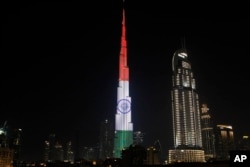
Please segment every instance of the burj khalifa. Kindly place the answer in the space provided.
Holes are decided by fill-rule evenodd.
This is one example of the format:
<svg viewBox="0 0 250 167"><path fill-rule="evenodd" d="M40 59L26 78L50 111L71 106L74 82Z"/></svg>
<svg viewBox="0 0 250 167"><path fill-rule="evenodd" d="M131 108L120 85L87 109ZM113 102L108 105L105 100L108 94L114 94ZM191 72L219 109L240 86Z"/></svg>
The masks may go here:
<svg viewBox="0 0 250 167"><path fill-rule="evenodd" d="M117 90L117 108L115 118L115 131L114 146L114 150L113 154L114 158L121 158L121 154L123 149L125 149L130 146L133 142L133 128L131 106L131 98L129 95L129 69L127 65L127 44L126 37L125 16L125 11L123 7L122 28L121 45L119 61L119 84ZM124 6L124 2L123 0L123 4Z"/></svg>

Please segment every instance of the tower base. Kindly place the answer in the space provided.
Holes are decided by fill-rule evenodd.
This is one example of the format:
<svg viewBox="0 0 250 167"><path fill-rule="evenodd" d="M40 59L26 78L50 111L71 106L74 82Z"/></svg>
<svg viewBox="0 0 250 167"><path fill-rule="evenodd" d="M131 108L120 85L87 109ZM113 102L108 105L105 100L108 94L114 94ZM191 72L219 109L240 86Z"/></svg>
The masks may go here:
<svg viewBox="0 0 250 167"><path fill-rule="evenodd" d="M201 163L205 162L204 150L194 149L176 149L172 150L169 150L169 163L173 163L186 162L203 162Z"/></svg>
<svg viewBox="0 0 250 167"><path fill-rule="evenodd" d="M121 158L122 152L122 150L127 148L131 145L133 144L133 131L116 131L115 133L114 148L114 152L113 154L114 158Z"/></svg>

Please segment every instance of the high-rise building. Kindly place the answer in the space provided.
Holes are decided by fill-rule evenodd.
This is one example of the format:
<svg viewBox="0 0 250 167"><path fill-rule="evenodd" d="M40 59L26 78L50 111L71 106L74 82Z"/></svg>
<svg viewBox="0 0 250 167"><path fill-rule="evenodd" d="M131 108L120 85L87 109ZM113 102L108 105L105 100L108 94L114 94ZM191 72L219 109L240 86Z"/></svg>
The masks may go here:
<svg viewBox="0 0 250 167"><path fill-rule="evenodd" d="M243 135L239 141L238 140L237 146L237 150L250 150L250 136L248 135Z"/></svg>
<svg viewBox="0 0 250 167"><path fill-rule="evenodd" d="M199 98L196 87L196 81L193 74L186 49L183 48L176 51L173 56L172 61L172 69L173 73L172 78L172 89L171 93L172 109L173 133L174 144L174 148L169 151L169 163L178 162L205 162L204 154L204 150L202 148L201 124L200 115L200 111Z"/></svg>
<svg viewBox="0 0 250 167"><path fill-rule="evenodd" d="M16 129L13 129L11 140L10 147L13 148L14 152L13 162L15 163L19 163L17 162L20 161L21 148L22 140L22 129L18 128L14 128Z"/></svg>
<svg viewBox="0 0 250 167"><path fill-rule="evenodd" d="M59 161L72 162L74 161L74 153L72 148L72 144L71 140L67 141L66 143L62 144L62 142L59 142L55 134L50 134L49 136L49 140L44 142L44 161L53 162Z"/></svg>
<svg viewBox="0 0 250 167"><path fill-rule="evenodd" d="M13 163L14 150L9 148L10 147L0 147L0 167L11 167L13 166L12 162Z"/></svg>
<svg viewBox="0 0 250 167"><path fill-rule="evenodd" d="M10 140L8 134L9 136L8 132L7 123L6 121L3 126L4 127L0 127L0 167L11 167L13 166L14 150L14 149L10 147Z"/></svg>
<svg viewBox="0 0 250 167"><path fill-rule="evenodd" d="M230 158L230 151L235 149L234 140L234 133L233 129L231 125L216 125L215 135L215 139L216 155L216 159L221 160L229 160Z"/></svg>
<svg viewBox="0 0 250 167"><path fill-rule="evenodd" d="M144 133L140 131L135 131L134 134L134 139L133 144L137 145L141 145L143 141Z"/></svg>
<svg viewBox="0 0 250 167"><path fill-rule="evenodd" d="M83 159L89 161L96 161L98 158L98 154L99 150L98 152L98 147L94 146L92 147L84 147L83 150Z"/></svg>
<svg viewBox="0 0 250 167"><path fill-rule="evenodd" d="M73 142L70 141L66 142L64 150L64 160L65 162L69 162L73 163L74 161L74 153L72 149L72 143Z"/></svg>
<svg viewBox="0 0 250 167"><path fill-rule="evenodd" d="M159 149L158 151L155 147L151 146L152 147L148 147L146 150L146 159L144 163L146 165L159 165L161 164L159 156Z"/></svg>
<svg viewBox="0 0 250 167"><path fill-rule="evenodd" d="M44 144L44 156L43 160L46 162L49 161L50 151L50 145L49 141L45 141Z"/></svg>
<svg viewBox="0 0 250 167"><path fill-rule="evenodd" d="M101 122L100 131L99 142L100 140L99 147L99 159L101 159L103 160L109 157L113 157L114 139L114 133L113 122L112 124L109 120L105 119L105 120Z"/></svg>
<svg viewBox="0 0 250 167"><path fill-rule="evenodd" d="M209 107L208 109L207 104L202 104L201 111L201 119L202 141L205 155L205 159L207 162L210 158L211 159L215 158L215 141L214 128L210 112L209 111Z"/></svg>
<svg viewBox="0 0 250 167"><path fill-rule="evenodd" d="M60 142L55 142L57 143L55 144L53 149L52 150L52 158L51 156L52 162L60 161L63 161L64 159L64 152L62 144L58 143Z"/></svg>
<svg viewBox="0 0 250 167"><path fill-rule="evenodd" d="M133 129L131 106L131 98L129 95L129 69L127 65L127 47L125 23L125 11L123 8L122 26L122 30L121 45L119 61L119 83L117 91L117 109L115 117L115 129L114 148L113 157L116 158L121 158L122 150L128 147L132 144L133 144Z"/></svg>
<svg viewBox="0 0 250 167"><path fill-rule="evenodd" d="M54 134L50 134L49 137L49 142L48 140L49 144L48 147L49 145L49 152L48 161L52 161L54 156L53 153L54 148L56 143L56 135ZM45 147L47 147L46 143L45 142Z"/></svg>
<svg viewBox="0 0 250 167"><path fill-rule="evenodd" d="M14 166L18 166L18 165L20 162L20 158L22 142L22 129L18 128L12 128L7 125L7 121L6 120L3 127L0 127L0 166L1 167L1 165L5 164L4 167L9 165L5 163L9 163L10 160L12 164L11 165Z"/></svg>

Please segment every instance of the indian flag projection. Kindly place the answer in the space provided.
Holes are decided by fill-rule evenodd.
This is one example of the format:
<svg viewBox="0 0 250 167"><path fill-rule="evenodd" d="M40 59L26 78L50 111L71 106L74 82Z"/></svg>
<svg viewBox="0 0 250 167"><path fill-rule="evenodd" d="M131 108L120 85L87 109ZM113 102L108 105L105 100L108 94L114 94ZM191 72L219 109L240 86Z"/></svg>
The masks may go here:
<svg viewBox="0 0 250 167"><path fill-rule="evenodd" d="M126 39L125 18L125 12L123 8L122 27L121 48L120 52L119 63L119 85L117 91L117 109L115 117L115 132L114 147L114 151L113 156L116 158L121 158L121 154L123 149L125 149L130 146L133 142L133 125L131 117L132 112L131 111L131 98L129 95L129 69L127 65L127 44Z"/></svg>

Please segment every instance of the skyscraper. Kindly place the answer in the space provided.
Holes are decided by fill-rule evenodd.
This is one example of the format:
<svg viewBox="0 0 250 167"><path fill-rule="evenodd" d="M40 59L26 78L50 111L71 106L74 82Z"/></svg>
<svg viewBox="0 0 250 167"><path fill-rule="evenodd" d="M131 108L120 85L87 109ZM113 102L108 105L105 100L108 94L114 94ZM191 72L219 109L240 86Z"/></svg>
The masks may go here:
<svg viewBox="0 0 250 167"><path fill-rule="evenodd" d="M230 156L230 151L234 150L235 146L234 145L234 133L233 129L231 125L216 125L215 136L216 155L216 158L219 160L229 160Z"/></svg>
<svg viewBox="0 0 250 167"><path fill-rule="evenodd" d="M51 134L49 135L49 139L48 144L46 141L45 143L45 147L49 147L49 152L48 161L53 161L53 156L54 158L53 152L56 142L56 138L55 134Z"/></svg>
<svg viewBox="0 0 250 167"><path fill-rule="evenodd" d="M133 125L131 115L132 115L131 108L131 98L129 95L129 69L127 65L127 47L125 21L125 11L123 8L122 26L122 30L121 45L119 61L119 83L117 91L117 109L115 117L115 129L114 148L114 152L113 154L114 158L120 158L123 149L130 146L133 142ZM124 5L124 0L123 3Z"/></svg>
<svg viewBox="0 0 250 167"><path fill-rule="evenodd" d="M64 150L64 160L65 162L69 162L73 163L74 161L74 153L72 149L72 143L73 142L70 141L66 142Z"/></svg>
<svg viewBox="0 0 250 167"><path fill-rule="evenodd" d="M248 135L243 135L237 143L236 151L237 150L250 150L250 136Z"/></svg>
<svg viewBox="0 0 250 167"><path fill-rule="evenodd" d="M3 127L0 127L0 167L3 166L5 167L10 165L16 166L18 165L20 161L20 157L22 142L22 129L18 128L14 128L10 127L7 123L7 121L5 121Z"/></svg>
<svg viewBox="0 0 250 167"><path fill-rule="evenodd" d="M45 141L44 144L44 159L42 159L46 162L49 161L50 155L50 145L49 141Z"/></svg>
<svg viewBox="0 0 250 167"><path fill-rule="evenodd" d="M105 159L109 157L113 157L114 139L114 133L113 122L112 124L109 120L105 119L105 120L101 122L100 131L99 142L99 159L105 160Z"/></svg>
<svg viewBox="0 0 250 167"><path fill-rule="evenodd" d="M204 150L202 150L202 138L201 133L200 112L199 97L196 88L196 82L194 78L193 73L191 69L191 65L188 59L187 49L183 48L176 51L173 56L172 61L172 69L173 73L172 78L172 90L171 92L172 110L173 132L174 146L173 150L169 150L169 162L205 162L204 155Z"/></svg>
<svg viewBox="0 0 250 167"><path fill-rule="evenodd" d="M10 147L13 148L14 152L13 162L15 163L19 163L17 162L20 161L21 146L22 144L22 129L18 128L14 128L16 129L13 129L11 140Z"/></svg>
<svg viewBox="0 0 250 167"><path fill-rule="evenodd" d="M205 159L208 160L212 158L215 158L215 138L213 124L211 116L209 112L209 107L208 109L207 104L202 104L201 111L201 119L202 137L202 141L205 155Z"/></svg>
<svg viewBox="0 0 250 167"><path fill-rule="evenodd" d="M0 167L12 167L13 164L14 150L10 147L8 135L7 121L5 122L3 127L0 127Z"/></svg>

